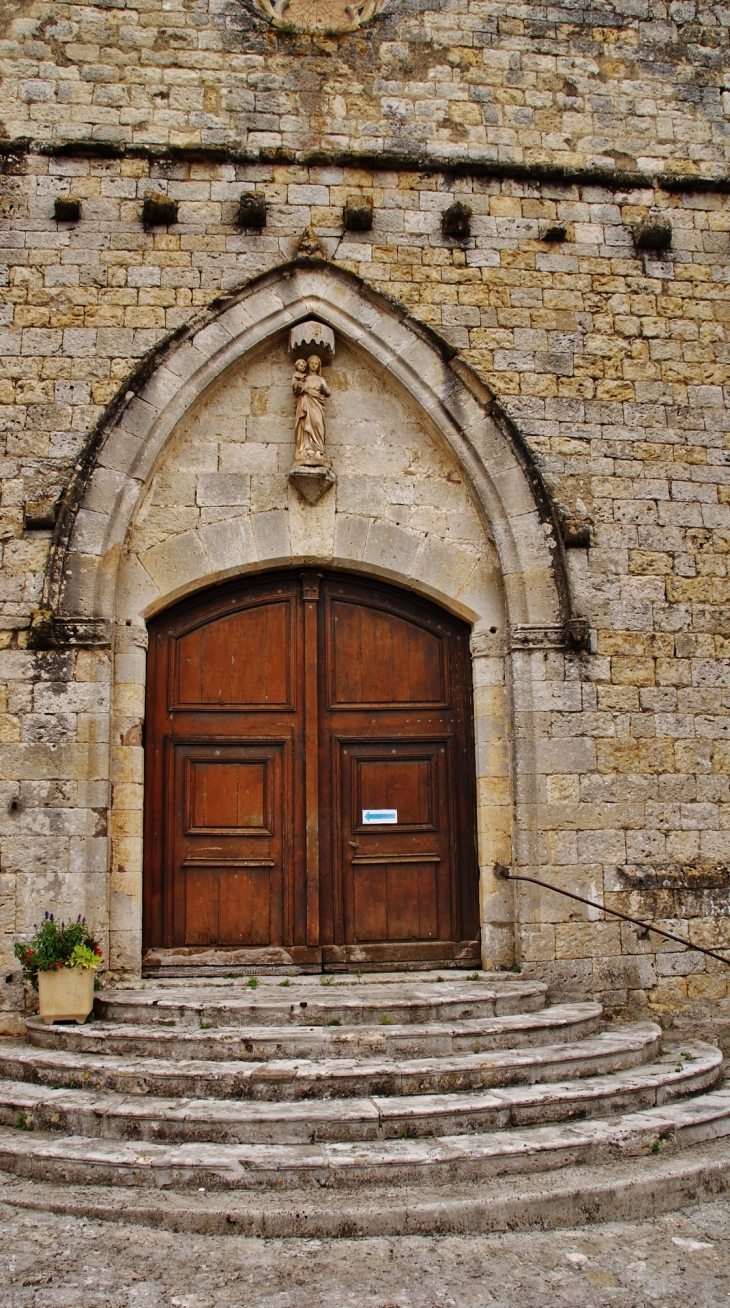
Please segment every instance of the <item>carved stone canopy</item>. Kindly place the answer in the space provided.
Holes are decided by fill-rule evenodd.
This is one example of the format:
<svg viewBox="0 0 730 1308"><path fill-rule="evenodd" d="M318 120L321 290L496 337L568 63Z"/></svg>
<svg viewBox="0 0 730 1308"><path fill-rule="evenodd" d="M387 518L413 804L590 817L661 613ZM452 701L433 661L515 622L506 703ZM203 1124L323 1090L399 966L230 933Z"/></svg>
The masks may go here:
<svg viewBox="0 0 730 1308"><path fill-rule="evenodd" d="M331 328L316 320L311 320L298 324L291 329L289 344L290 351L295 357L317 355L320 359L322 364L330 363L334 357L335 351L335 336Z"/></svg>

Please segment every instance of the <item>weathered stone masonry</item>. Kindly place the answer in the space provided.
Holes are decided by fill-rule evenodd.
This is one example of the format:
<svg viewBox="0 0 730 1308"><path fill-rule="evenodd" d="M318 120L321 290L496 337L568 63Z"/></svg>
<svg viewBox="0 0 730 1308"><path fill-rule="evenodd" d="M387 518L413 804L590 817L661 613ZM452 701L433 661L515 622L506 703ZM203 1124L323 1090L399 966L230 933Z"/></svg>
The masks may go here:
<svg viewBox="0 0 730 1308"><path fill-rule="evenodd" d="M4 937L2 999L8 1025L23 1002L11 945L45 905L85 912L104 936L114 968L137 967L145 614L227 567L204 546L180 577L131 573L147 559L183 558L185 543L240 533L239 570L306 557L348 559L432 593L473 621L485 828L480 829L487 960L549 977L560 991L593 991L614 1007L650 1005L663 1016L722 1022L730 992L723 967L545 893L496 885L489 869L499 860L678 931L694 944L728 947L730 594L728 188L727 10L688 3L604 5L592 11L481 4L397 5L359 33L338 37L278 34L242 2L219 6L10 5L0 52L4 165L0 185L4 262L0 312L2 463L0 902ZM73 474L111 405L131 432L129 392L161 385L160 358L183 375L188 345L163 347L169 333L210 331L262 275L274 295L302 273L287 269L309 224L321 240L332 297L373 293L378 315L442 337L449 377L467 378L510 441L529 450L561 517L588 526L591 546L567 549L573 613L590 620L591 653L572 652L550 633L521 649L513 599L470 474L387 364L343 347L338 395L340 480L330 508L323 500L317 547L299 535L285 477L291 456L276 343L234 365L182 416L121 514L111 457L85 490L70 546L102 560L112 598L86 614L71 603L72 571L50 607L114 626L112 647L29 649L31 620L48 607L52 506L80 479ZM654 206L672 220L672 247L660 254L636 250L633 229ZM178 201L178 223L145 232L139 215L149 189ZM378 434L355 431L350 400L388 388ZM260 234L235 225L242 190L264 194L268 220ZM457 197L472 207L470 238L444 238L440 215ZM373 198L372 230L343 231L342 208L351 194ZM130 525L103 555L87 534L109 508ZM79 223L56 223L52 205L59 194L81 199ZM488 572L469 597L467 562ZM565 226L564 242L542 239L553 225ZM275 519L286 532L263 539Z"/></svg>

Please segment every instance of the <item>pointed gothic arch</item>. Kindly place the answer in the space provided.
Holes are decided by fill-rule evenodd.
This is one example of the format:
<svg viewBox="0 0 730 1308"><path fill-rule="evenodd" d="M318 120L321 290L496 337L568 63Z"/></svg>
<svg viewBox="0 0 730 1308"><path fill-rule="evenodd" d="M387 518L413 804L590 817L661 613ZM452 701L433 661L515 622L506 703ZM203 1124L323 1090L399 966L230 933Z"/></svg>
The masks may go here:
<svg viewBox="0 0 730 1308"><path fill-rule="evenodd" d="M558 521L540 473L514 426L498 411L487 388L446 343L390 299L368 287L356 276L323 261L299 260L256 278L235 295L209 309L205 322L177 332L148 357L105 416L80 457L62 503L45 579L43 605L34 619L33 644L109 644L115 611L115 565L145 484L176 423L202 393L235 362L298 321L314 315L377 362L410 396L436 427L456 457L499 553L509 625L518 643L531 643L530 632L550 631L549 643L562 644L562 626L572 618L570 586Z"/></svg>
<svg viewBox="0 0 730 1308"><path fill-rule="evenodd" d="M305 562L367 572L420 592L471 623L475 700L490 705L475 722L480 794L477 817L482 883L483 958L489 964L512 962L515 908L510 887L493 879L493 863L510 859L516 836L522 862L529 861L538 839L536 804L541 741L538 721L545 652L563 649L572 614L564 551L551 501L533 460L480 381L440 338L413 320L405 310L348 273L322 261L300 260L255 279L236 295L212 307L204 319L164 342L147 360L107 414L80 459L64 499L46 576L44 601L30 637L35 645L111 645L114 662L110 772L136 779L114 789L109 887L111 963L132 970L140 964L143 790L133 752L141 752L147 619L184 596L234 576ZM187 553L178 537L174 580L164 571L140 585L123 578L129 533L147 488L179 423L221 378L256 356L297 322L314 317L324 322L410 403L440 440L466 483L486 540L492 541L499 563L500 623L478 588L465 597L450 562L423 534L415 563L395 562L389 542L370 537L367 550L346 546L298 553L286 523L265 539L249 531L235 544L212 531L196 533Z"/></svg>

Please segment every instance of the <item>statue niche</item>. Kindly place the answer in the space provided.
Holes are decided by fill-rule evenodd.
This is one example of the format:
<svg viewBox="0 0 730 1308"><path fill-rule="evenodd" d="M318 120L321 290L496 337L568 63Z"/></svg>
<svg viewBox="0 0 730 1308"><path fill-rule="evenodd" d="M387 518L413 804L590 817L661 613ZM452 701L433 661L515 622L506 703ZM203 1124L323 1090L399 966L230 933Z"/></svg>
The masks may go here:
<svg viewBox="0 0 730 1308"><path fill-rule="evenodd" d="M292 380L292 389L295 401L295 453L289 479L306 502L314 505L336 480L326 449L325 403L331 392L322 374L322 365L334 356L335 348L334 334L331 329L315 320L294 326L290 334L290 350L297 355ZM305 350L309 353L307 358L301 357Z"/></svg>

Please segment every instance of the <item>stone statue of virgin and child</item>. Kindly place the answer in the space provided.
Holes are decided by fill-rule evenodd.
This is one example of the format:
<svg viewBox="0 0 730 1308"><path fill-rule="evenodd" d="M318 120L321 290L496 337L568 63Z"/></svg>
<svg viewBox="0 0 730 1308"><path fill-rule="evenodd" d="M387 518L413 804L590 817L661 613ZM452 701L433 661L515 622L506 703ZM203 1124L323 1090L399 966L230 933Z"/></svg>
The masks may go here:
<svg viewBox="0 0 730 1308"><path fill-rule="evenodd" d="M325 418L324 403L331 392L321 373L321 362L319 357L313 353L306 362L301 358L296 360L292 386L296 402L295 425L295 451L294 466L331 468L331 462L325 451Z"/></svg>

